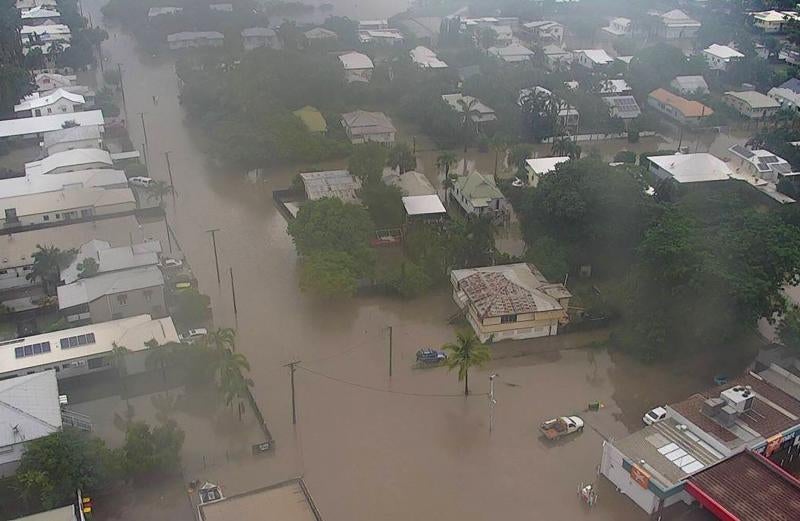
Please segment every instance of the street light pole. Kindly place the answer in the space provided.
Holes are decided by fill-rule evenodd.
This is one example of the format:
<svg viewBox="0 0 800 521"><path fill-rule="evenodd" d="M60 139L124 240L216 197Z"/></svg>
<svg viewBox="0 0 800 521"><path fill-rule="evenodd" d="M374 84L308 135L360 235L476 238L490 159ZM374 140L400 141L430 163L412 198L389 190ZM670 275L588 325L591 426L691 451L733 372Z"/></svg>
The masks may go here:
<svg viewBox="0 0 800 521"><path fill-rule="evenodd" d="M293 425L296 424L296 416L295 393L295 385L294 376L296 368L294 367L301 362L297 361L287 363L284 367L290 367L291 396L292 408L292 421Z"/></svg>
<svg viewBox="0 0 800 521"><path fill-rule="evenodd" d="M496 405L496 401L494 397L494 381L498 374L494 373L489 376L490 383L489 402L489 428L490 434L493 430L494 418L494 406Z"/></svg>
<svg viewBox="0 0 800 521"><path fill-rule="evenodd" d="M211 234L215 261L216 270L216 274L218 279L218 285L221 285L221 280L219 266L217 249L215 236L216 232L221 231L218 229L211 229L206 232Z"/></svg>
<svg viewBox="0 0 800 521"><path fill-rule="evenodd" d="M121 93L123 105L123 109L125 117L126 122L128 118L127 114L127 110L125 94L121 65L121 64L117 63L117 68L119 76Z"/></svg>
<svg viewBox="0 0 800 521"><path fill-rule="evenodd" d="M148 156L148 141L144 116L144 111L139 113L141 119L144 141L144 154L145 164L147 164Z"/></svg>
<svg viewBox="0 0 800 521"><path fill-rule="evenodd" d="M177 212L175 186L174 184L169 155L171 152L166 150L165 156L169 179L173 201L173 205Z"/></svg>

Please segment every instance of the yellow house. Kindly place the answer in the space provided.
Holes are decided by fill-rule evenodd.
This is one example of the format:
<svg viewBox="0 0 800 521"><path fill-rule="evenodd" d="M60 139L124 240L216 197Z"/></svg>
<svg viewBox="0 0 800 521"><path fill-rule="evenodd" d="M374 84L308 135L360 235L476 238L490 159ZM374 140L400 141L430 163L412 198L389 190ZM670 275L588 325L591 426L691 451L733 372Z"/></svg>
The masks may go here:
<svg viewBox="0 0 800 521"><path fill-rule="evenodd" d="M455 270L450 273L454 300L464 311L469 322L482 342L510 339L521 339L557 335L559 324L565 324L569 321L567 311L571 294L563 284L548 282L537 268L531 264L519 263L507 265Z"/></svg>

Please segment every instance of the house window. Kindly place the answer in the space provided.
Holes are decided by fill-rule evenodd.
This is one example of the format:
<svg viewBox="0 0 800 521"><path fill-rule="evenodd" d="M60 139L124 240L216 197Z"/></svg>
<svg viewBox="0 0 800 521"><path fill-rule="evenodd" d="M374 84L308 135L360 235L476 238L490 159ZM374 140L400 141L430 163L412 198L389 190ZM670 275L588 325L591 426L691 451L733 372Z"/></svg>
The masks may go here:
<svg viewBox="0 0 800 521"><path fill-rule="evenodd" d="M122 294L117 296L118 305L123 306L127 305L128 301L127 296L128 295Z"/></svg>
<svg viewBox="0 0 800 521"><path fill-rule="evenodd" d="M44 215L43 217L43 221L48 221L50 220L50 216L48 215Z"/></svg>
<svg viewBox="0 0 800 521"><path fill-rule="evenodd" d="M514 323L518 322L517 321L517 316L516 314L513 314L509 315L505 315L501 316L501 324Z"/></svg>
<svg viewBox="0 0 800 521"><path fill-rule="evenodd" d="M92 209L82 209L81 212L81 217L85 218L93 216L92 215Z"/></svg>
<svg viewBox="0 0 800 521"><path fill-rule="evenodd" d="M147 289L149 290L143 290L143 296L146 302L150 302L152 298L152 290Z"/></svg>
<svg viewBox="0 0 800 521"><path fill-rule="evenodd" d="M97 369L102 367L106 365L104 358L100 357L96 358L92 358L87 361L87 365L89 369Z"/></svg>

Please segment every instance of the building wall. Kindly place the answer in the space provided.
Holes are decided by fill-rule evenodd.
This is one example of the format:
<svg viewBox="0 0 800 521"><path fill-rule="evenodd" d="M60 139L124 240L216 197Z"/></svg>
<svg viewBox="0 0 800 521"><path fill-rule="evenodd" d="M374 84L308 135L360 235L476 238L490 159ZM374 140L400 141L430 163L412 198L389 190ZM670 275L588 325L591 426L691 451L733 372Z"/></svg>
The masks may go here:
<svg viewBox="0 0 800 521"><path fill-rule="evenodd" d="M108 351L90 356L79 357L69 360L37 366L33 366L13 372L9 372L0 374L0 379L4 379L51 370L55 371L57 379L69 378L86 374L111 370L115 369L113 358L110 351L112 346L108 346ZM149 350L143 349L139 351L131 351L125 358L125 367L128 375L141 373L146 371L146 361ZM57 344L53 349L61 349ZM134 346L125 346L133 350ZM2 467L2 458L0 463ZM138 348L143 346L135 346ZM0 458L4 455L0 454Z"/></svg>
<svg viewBox="0 0 800 521"><path fill-rule="evenodd" d="M658 506L659 499L654 493L647 489L642 488L638 483L631 478L630 472L623 467L623 455L615 448L611 442L604 441L602 458L600 468L601 473L615 485L619 492L627 496L649 514L655 512Z"/></svg>
<svg viewBox="0 0 800 521"><path fill-rule="evenodd" d="M0 447L0 478L7 477L14 475L25 450L25 443L19 443L8 447Z"/></svg>
<svg viewBox="0 0 800 521"><path fill-rule="evenodd" d="M723 96L723 102L738 111L742 115L750 119L762 119L771 117L777 112L778 108L753 108L746 102L736 97L728 95Z"/></svg>
<svg viewBox="0 0 800 521"><path fill-rule="evenodd" d="M351 142L354 144L362 144L367 142L390 143L394 143L395 139L395 133L381 133L365 135L355 136L357 137L351 137ZM348 134L350 134L349 129L348 130Z"/></svg>
<svg viewBox="0 0 800 521"><path fill-rule="evenodd" d="M107 163L103 162L95 162L91 163L84 163L73 165L69 165L56 168L46 174L51 175L72 172L87 170L92 169L103 169L112 168L112 166Z"/></svg>
<svg viewBox="0 0 800 521"><path fill-rule="evenodd" d="M345 79L349 82L367 82L367 83L371 80L373 69L353 69L349 70L345 70Z"/></svg>
<svg viewBox="0 0 800 521"><path fill-rule="evenodd" d="M135 201L99 207L94 207L90 206L64 210L50 211L45 213L21 216L17 215L17 223L6 222L6 216L4 211L0 208L0 227L16 228L40 224L48 224L67 223L81 219L90 219L95 216L132 212L136 209Z"/></svg>
<svg viewBox="0 0 800 521"><path fill-rule="evenodd" d="M78 103L75 103L64 98L62 98L50 105L38 108L28 111L23 111L16 114L18 118L23 117L29 117L34 116L34 117L65 113L71 113L81 110L82 104Z"/></svg>
<svg viewBox="0 0 800 521"><path fill-rule="evenodd" d="M166 317L166 308L163 285L149 288L141 289L104 296L89 303L89 312L93 323L98 323L146 314L150 314L153 319Z"/></svg>
<svg viewBox="0 0 800 521"><path fill-rule="evenodd" d="M95 139L88 139L57 143L56 143L47 148L46 152L48 156L53 154L70 150L87 148L100 149L102 148L102 138L97 138Z"/></svg>
<svg viewBox="0 0 800 521"><path fill-rule="evenodd" d="M518 314L516 322L502 323L501 317L492 317L481 320L477 311L473 305L469 303L466 312L466 316L473 329L481 342L508 340L516 340L557 335L559 321L564 315L564 311L555 311L540 313ZM451 278L453 285L453 300L459 304L457 282Z"/></svg>

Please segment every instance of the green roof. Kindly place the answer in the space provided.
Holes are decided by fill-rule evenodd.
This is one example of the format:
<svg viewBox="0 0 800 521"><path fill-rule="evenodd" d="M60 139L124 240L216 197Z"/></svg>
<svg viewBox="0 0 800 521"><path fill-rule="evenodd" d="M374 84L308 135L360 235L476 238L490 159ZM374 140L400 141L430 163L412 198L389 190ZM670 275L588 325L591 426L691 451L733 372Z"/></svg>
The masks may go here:
<svg viewBox="0 0 800 521"><path fill-rule="evenodd" d="M455 184L460 192L465 196L472 200L483 200L485 202L504 197L491 176L486 176L476 171L474 171L465 177L460 177L456 180Z"/></svg>
<svg viewBox="0 0 800 521"><path fill-rule="evenodd" d="M323 116L319 110L310 106L306 106L292 113L301 120L310 132L316 132L323 133L327 131L327 124Z"/></svg>

